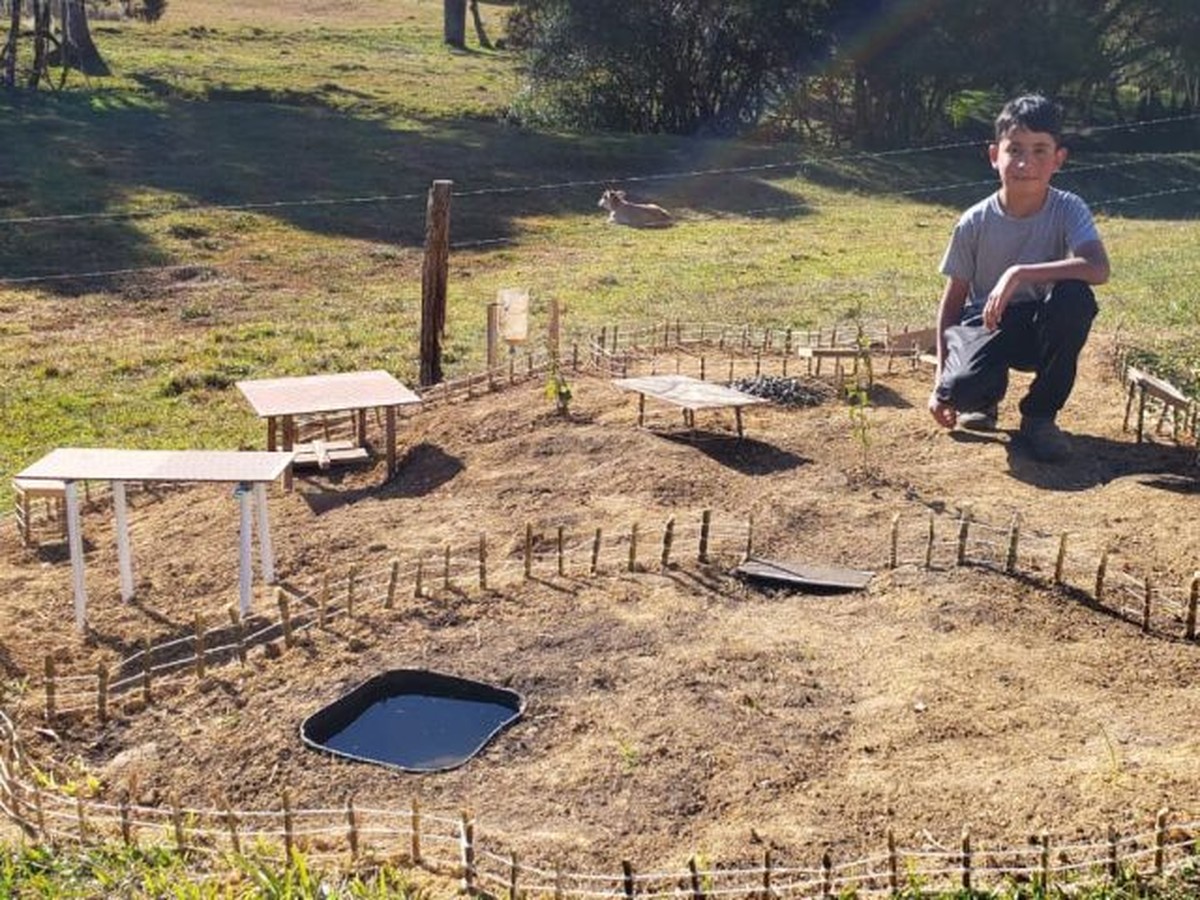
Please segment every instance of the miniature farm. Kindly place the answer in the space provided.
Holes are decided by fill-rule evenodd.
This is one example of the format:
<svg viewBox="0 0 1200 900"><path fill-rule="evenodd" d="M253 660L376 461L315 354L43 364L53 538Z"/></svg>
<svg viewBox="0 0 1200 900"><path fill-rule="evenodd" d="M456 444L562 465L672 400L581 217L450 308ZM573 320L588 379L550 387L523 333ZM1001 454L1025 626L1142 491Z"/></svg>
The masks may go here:
<svg viewBox="0 0 1200 900"><path fill-rule="evenodd" d="M1073 435L1074 461L1059 467L1032 462L1006 430L988 436L941 432L923 409L930 375L916 360L874 364L874 380L846 404L848 369L791 362L791 393L745 408L743 438L726 410L698 410L685 428L676 409L638 403L609 376L678 370L724 383L755 369L782 376L782 359L739 358L715 348L640 357L634 373L571 368L569 407L557 411L540 376L486 383L401 418L399 474L381 486L383 464L298 473L293 492L269 491L279 589L258 588L249 617L236 618L237 520L227 486L149 490L130 495L138 579L133 602L120 601L111 517L102 494L84 507L91 596L87 633L72 630L67 552L51 528L26 548L10 526L0 534L0 602L6 622L4 710L19 747L5 767L37 790L6 793L8 813L35 832L70 841L91 835L217 848L265 832L316 855L409 857L462 874L469 831L473 886L497 892L519 873L525 890L554 880L585 890L590 872L616 891L643 872L680 872L691 855L713 869L776 866L780 883L835 877L839 864L919 849L961 861L966 827L983 866L1070 868L1119 850L1134 864L1157 843L1168 862L1190 847L1200 778L1194 765L1200 721L1189 691L1200 673L1193 595L1200 535L1187 524L1198 486L1194 444L1147 418L1140 442L1124 414L1128 392L1111 338L1094 335L1062 425ZM421 776L339 759L303 747L297 730L304 717L379 671L418 667L506 686L528 699L524 716L459 769ZM748 550L753 556L873 571L866 591L800 592L731 575ZM1001 415L1014 428L1017 381ZM887 883L883 863L862 883Z"/></svg>

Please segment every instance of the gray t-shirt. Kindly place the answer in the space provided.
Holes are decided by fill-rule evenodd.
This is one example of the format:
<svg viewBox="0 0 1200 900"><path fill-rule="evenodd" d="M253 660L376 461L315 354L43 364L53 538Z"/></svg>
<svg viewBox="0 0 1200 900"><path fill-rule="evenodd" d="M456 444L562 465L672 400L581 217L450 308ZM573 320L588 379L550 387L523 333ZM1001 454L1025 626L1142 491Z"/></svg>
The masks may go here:
<svg viewBox="0 0 1200 900"><path fill-rule="evenodd" d="M998 193L989 196L964 212L956 225L940 266L943 275L968 281L970 289L963 315L964 319L980 313L991 290L1009 266L1020 263L1038 263L1064 259L1083 244L1100 239L1090 211L1084 201L1075 194L1051 187L1043 208L1034 215L1020 218L1007 215L1000 205ZM1022 285L1011 299L1011 303L1029 302L1044 297L1052 285Z"/></svg>

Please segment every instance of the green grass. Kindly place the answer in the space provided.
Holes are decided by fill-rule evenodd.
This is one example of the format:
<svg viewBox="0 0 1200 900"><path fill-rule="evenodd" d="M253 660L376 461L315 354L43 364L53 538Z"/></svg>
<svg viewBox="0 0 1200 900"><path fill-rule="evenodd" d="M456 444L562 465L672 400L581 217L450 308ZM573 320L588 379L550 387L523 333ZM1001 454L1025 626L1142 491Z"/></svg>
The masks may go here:
<svg viewBox="0 0 1200 900"><path fill-rule="evenodd" d="M8 503L8 477L56 445L105 444L136 447L259 447L262 431L232 385L238 378L381 367L415 381L426 191L435 177L454 180L446 365L450 374L482 364L486 304L506 285L531 288L537 317L551 297L564 304L569 334L608 323L667 318L803 326L861 317L915 325L931 321L941 285L935 268L958 212L994 185L980 147L958 146L876 156L781 144L537 132L507 124L505 110L519 82L518 61L503 50L459 51L441 45L441 2L423 0L331 6L310 0L197 0L171 6L160 24L96 22L96 39L116 73L111 79L72 80L65 93L0 96L0 220L0 245L0 280L148 268L131 276L0 284L0 504ZM1114 263L1114 279L1102 291L1101 329L1118 332L1166 374L1194 386L1200 324L1200 280L1196 276L1198 152L1123 155L1117 137L1100 132L1080 148L1058 182L1093 201ZM603 186L614 182L673 209L684 221L669 231L640 233L606 226L595 202ZM492 38L500 36L505 5L482 3Z"/></svg>

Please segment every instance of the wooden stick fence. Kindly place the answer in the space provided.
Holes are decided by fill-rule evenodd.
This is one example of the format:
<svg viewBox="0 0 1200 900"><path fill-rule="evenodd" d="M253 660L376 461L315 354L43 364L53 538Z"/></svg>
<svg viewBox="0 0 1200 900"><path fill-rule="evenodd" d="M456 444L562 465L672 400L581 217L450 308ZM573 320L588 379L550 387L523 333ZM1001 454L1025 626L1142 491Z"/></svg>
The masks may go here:
<svg viewBox="0 0 1200 900"><path fill-rule="evenodd" d="M0 811L41 841L85 843L119 839L126 844L157 840L182 852L215 852L260 843L283 847L285 861L293 848L314 855L325 853L309 835L335 835L353 859L366 851L366 838L382 843L404 842L414 864L457 867L468 892L488 882L525 895L592 896L599 876L567 873L521 862L511 850L493 851L481 845L477 822L463 813L456 818L422 812L415 800L407 810L359 810L350 799L341 813L297 808L285 792L277 811L259 812L183 808L173 802L167 810L134 805L123 795L116 805L78 796L72 799L39 786L22 767L17 737L7 717L0 711ZM636 874L630 862L608 880L612 890L632 896L659 882L694 895L697 879L714 884L709 892L826 897L847 889L899 889L910 875L930 884L944 883L950 871L961 888L980 890L1018 875L1034 877L1044 887L1086 877L1111 881L1131 871L1163 876L1177 869L1194 849L1198 822L1170 828L1166 811L1158 813L1151 833L1122 838L1110 827L1103 841L1072 849L1054 848L1049 833L1042 834L1034 860L1014 852L1010 865L982 861L1003 859L999 851L982 852L965 830L955 852L901 850L890 832L884 857L836 865L828 852L811 868L783 866L769 854L754 868L699 870L694 864L674 873ZM141 652L116 669L130 674L113 681L102 667L93 675L63 676L50 655L44 666L45 716L49 719L94 710L104 717L115 694L140 689L146 702L152 702L151 679L189 668L202 678L207 666L228 658L244 659L246 646L289 638L317 623L316 606L323 615L349 615L358 589L361 606L391 611L397 585L422 574L422 560L406 570L393 559L382 573L350 573L341 604L315 601L337 587L324 578L316 591L293 598L279 592L280 621L261 624L251 634L236 616L227 630L207 630L198 618L194 635L153 647L146 641ZM1053 559L1054 586L1067 586L1067 535L1022 534L1017 516L1004 528L961 515L954 540L938 541L935 517L915 524L919 539L904 541L903 519L892 517L887 552L888 564L936 568L944 557L953 564L989 565L1009 574L1017 573L1019 539L1025 560ZM1153 634L1156 622L1184 620L1184 638L1194 640L1200 572L1192 576L1177 602L1150 577L1108 572L1109 551L1100 553L1094 584L1094 602L1111 604L1128 590L1139 602L1135 609L1118 608L1128 620ZM724 554L739 559L749 543L749 524L722 532L707 509L689 523L672 516L664 527L662 561L666 566L673 546L693 539L697 562L710 560L715 539L724 538ZM560 529L551 549L536 554L527 536L520 564L523 573L562 573L570 557L584 555L589 573L601 572L602 531L596 528L594 539L570 543ZM489 584L486 540L481 538L477 555L481 588ZM628 533L626 564L636 566L637 526ZM314 823L301 835L296 823L301 817Z"/></svg>

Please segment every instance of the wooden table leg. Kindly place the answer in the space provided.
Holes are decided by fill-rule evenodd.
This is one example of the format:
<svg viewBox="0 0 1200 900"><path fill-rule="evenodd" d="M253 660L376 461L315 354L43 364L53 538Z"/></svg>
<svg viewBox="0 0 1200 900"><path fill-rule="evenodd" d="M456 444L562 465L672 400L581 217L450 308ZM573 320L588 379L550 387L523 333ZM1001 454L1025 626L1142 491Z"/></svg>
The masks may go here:
<svg viewBox="0 0 1200 900"><path fill-rule="evenodd" d="M360 446L365 447L367 442L366 439L366 409L359 409L357 412L356 426L357 430L357 441Z"/></svg>
<svg viewBox="0 0 1200 900"><path fill-rule="evenodd" d="M290 452L294 449L295 431L295 426L293 417L289 415L285 415L282 419L282 429L283 451ZM293 486L292 467L290 465L284 473L284 487L285 491L291 491Z"/></svg>
<svg viewBox="0 0 1200 900"><path fill-rule="evenodd" d="M743 424L741 407L734 407L737 433L739 439L743 438Z"/></svg>
<svg viewBox="0 0 1200 900"><path fill-rule="evenodd" d="M388 406L385 411L385 439L387 459L387 481L396 475L397 468L396 439L396 421L397 415L395 406Z"/></svg>
<svg viewBox="0 0 1200 900"><path fill-rule="evenodd" d="M267 419L267 450L273 452L277 450L277 418L270 415Z"/></svg>

